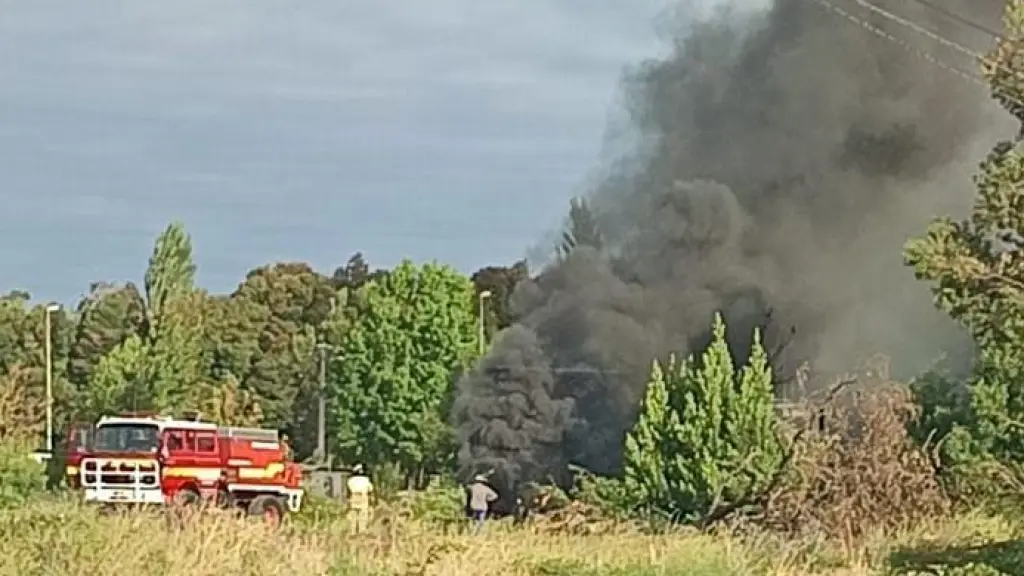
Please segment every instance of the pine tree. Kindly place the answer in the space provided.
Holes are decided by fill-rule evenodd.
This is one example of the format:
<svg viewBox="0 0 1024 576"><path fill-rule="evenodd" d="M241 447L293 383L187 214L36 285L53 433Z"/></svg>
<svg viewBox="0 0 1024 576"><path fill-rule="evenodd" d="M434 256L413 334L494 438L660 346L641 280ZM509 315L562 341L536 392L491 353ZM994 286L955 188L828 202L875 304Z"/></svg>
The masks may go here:
<svg viewBox="0 0 1024 576"><path fill-rule="evenodd" d="M653 362L650 378L641 407L638 422L626 436L624 462L624 480L626 491L638 504L648 507L662 506L669 502L669 495L662 452L662 448L668 428L670 409L664 373L658 362ZM669 372L671 374L674 360L669 358Z"/></svg>
<svg viewBox="0 0 1024 576"><path fill-rule="evenodd" d="M779 439L771 371L759 333L755 332L749 362L737 373L726 341L726 328L721 316L715 316L713 328L713 340L698 360L692 357L678 364L670 359L666 369L655 363L638 420L626 439L624 489L648 511L660 510L690 521L698 520L719 506L739 502L764 490L780 467L783 450Z"/></svg>
<svg viewBox="0 0 1024 576"><path fill-rule="evenodd" d="M767 353L762 344L760 331L755 329L750 355L747 364L740 373L735 407L729 412L730 420L728 424L729 434L740 458L738 472L745 482L739 487L738 492L746 494L759 492L767 487L784 459L784 450L779 438L779 424L774 406L775 397L772 374Z"/></svg>

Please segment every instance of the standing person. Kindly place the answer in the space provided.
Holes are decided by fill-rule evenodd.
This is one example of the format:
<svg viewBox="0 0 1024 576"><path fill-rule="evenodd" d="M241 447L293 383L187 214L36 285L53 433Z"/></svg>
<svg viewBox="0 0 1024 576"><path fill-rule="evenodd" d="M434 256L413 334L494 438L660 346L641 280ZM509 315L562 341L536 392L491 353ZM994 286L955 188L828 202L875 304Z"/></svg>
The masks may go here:
<svg viewBox="0 0 1024 576"><path fill-rule="evenodd" d="M367 530L371 514L371 499L374 489L371 479L365 474L362 464L358 464L353 467L352 474L347 481L347 485L349 509L349 520L354 532L359 533Z"/></svg>
<svg viewBox="0 0 1024 576"><path fill-rule="evenodd" d="M292 449L290 445L290 437L286 434L282 434L280 440L281 445L284 453L285 460L291 462L293 459L294 454Z"/></svg>
<svg viewBox="0 0 1024 576"><path fill-rule="evenodd" d="M474 522L473 535L479 534L483 526L487 516L489 508L489 504L495 501L499 498L498 494L490 487L485 476L481 475L476 475L474 480L468 487L468 494L470 514Z"/></svg>

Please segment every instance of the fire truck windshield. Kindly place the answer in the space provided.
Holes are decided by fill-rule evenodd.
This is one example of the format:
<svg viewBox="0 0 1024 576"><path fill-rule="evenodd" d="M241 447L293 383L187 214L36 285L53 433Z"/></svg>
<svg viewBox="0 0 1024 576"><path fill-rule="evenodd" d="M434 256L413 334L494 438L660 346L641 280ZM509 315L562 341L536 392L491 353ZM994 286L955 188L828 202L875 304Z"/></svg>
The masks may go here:
<svg viewBox="0 0 1024 576"><path fill-rule="evenodd" d="M99 452L155 452L159 444L159 432L157 426L150 424L134 423L103 424L96 429L94 440L94 449Z"/></svg>

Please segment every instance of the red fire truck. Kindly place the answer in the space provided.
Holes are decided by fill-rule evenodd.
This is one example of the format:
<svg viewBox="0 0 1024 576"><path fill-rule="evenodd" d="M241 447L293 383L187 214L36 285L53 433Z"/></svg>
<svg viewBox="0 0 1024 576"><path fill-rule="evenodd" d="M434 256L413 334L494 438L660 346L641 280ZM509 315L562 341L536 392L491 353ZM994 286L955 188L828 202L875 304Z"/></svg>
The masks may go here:
<svg viewBox="0 0 1024 576"><path fill-rule="evenodd" d="M69 486L82 490L85 501L106 504L190 505L205 502L240 508L275 525L289 512L297 512L302 505L301 468L287 458L287 450L275 430L225 427L196 419L178 419L152 414L125 414L114 417L103 417L92 427L73 426L69 437L66 472Z"/></svg>

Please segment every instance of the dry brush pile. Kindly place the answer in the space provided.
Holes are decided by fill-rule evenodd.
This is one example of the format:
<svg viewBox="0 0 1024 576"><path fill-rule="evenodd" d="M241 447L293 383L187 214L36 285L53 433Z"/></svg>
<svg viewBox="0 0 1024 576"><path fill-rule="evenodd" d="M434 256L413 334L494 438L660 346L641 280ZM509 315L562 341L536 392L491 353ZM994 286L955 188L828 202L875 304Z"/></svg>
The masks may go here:
<svg viewBox="0 0 1024 576"><path fill-rule="evenodd" d="M895 532L950 511L950 501L939 482L937 461L930 447L917 444L910 436L907 425L916 418L918 409L908 389L898 383L874 381L839 391L823 404L808 403L808 413L813 415L794 438L784 480L764 498L760 520L770 529L792 535L819 534L851 545L873 531Z"/></svg>

